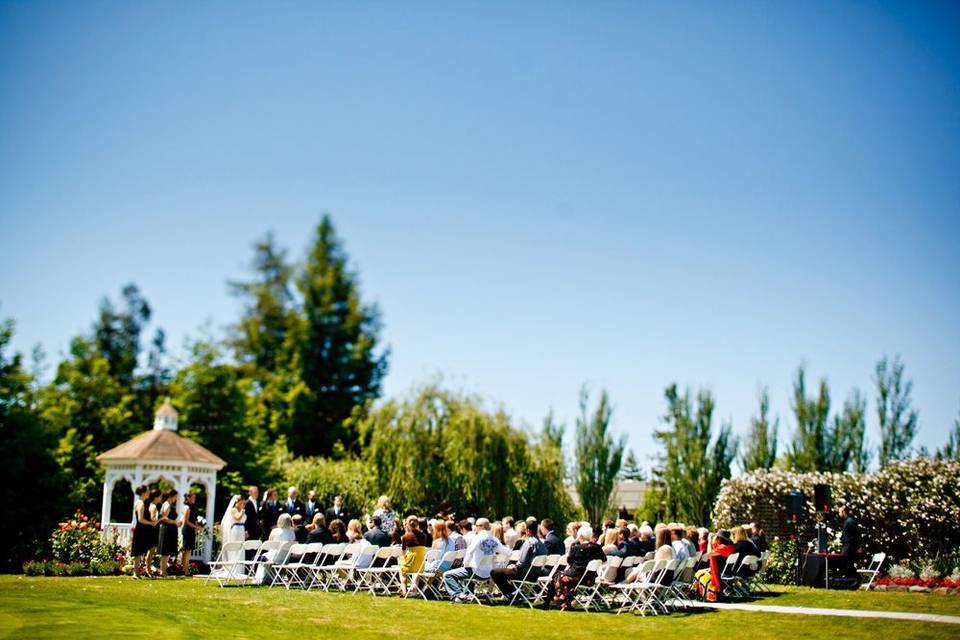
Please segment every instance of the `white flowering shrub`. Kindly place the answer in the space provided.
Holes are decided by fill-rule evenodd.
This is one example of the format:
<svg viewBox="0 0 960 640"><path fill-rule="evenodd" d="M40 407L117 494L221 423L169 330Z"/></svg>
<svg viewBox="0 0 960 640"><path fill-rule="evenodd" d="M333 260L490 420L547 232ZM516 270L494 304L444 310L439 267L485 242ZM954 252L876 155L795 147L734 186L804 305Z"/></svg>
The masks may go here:
<svg viewBox="0 0 960 640"><path fill-rule="evenodd" d="M938 580L941 576L941 572L937 570L937 569L933 561L927 560L922 563L918 576L921 580Z"/></svg>
<svg viewBox="0 0 960 640"><path fill-rule="evenodd" d="M960 547L960 462L919 458L891 464L875 472L863 474L847 473L796 473L780 470L759 470L724 481L714 508L714 521L719 528L758 520L770 535L787 534L785 507L787 494L797 488L806 496L806 515L801 524L800 541L815 539L814 485L821 482L832 486L832 505L849 504L861 526L862 546L867 553L882 551L894 559L916 559L937 557ZM827 526L839 530L840 522L835 510L826 517Z"/></svg>
<svg viewBox="0 0 960 640"><path fill-rule="evenodd" d="M888 577L896 579L909 578L914 578L917 576L910 566L909 561L903 561L899 563L890 565L888 572Z"/></svg>

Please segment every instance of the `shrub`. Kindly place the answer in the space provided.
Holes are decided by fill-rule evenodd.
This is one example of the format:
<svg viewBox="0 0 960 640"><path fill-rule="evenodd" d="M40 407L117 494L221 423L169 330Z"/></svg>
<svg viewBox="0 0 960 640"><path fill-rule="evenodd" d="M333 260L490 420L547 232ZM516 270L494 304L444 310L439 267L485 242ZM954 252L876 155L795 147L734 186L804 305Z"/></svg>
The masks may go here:
<svg viewBox="0 0 960 640"><path fill-rule="evenodd" d="M796 578L797 541L777 539L769 542L769 550L770 554L765 579L768 583L777 584L795 584Z"/></svg>
<svg viewBox="0 0 960 640"><path fill-rule="evenodd" d="M54 577L58 577L66 575L67 565L60 562L52 561L45 564L45 575Z"/></svg>
<svg viewBox="0 0 960 640"><path fill-rule="evenodd" d="M117 542L112 538L104 540L99 530L98 522L77 511L74 517L69 520L59 523L58 527L51 536L51 546L53 557L56 561L64 563L81 563L88 566L91 562L114 561L123 556L123 550Z"/></svg>
<svg viewBox="0 0 960 640"><path fill-rule="evenodd" d="M81 562L71 562L65 566L65 575L72 577L87 575L90 573L89 564Z"/></svg>
<svg viewBox="0 0 960 640"><path fill-rule="evenodd" d="M120 573L120 563L115 560L105 560L103 561L95 561L90 564L90 571L93 575L100 576L105 576L116 575Z"/></svg>
<svg viewBox="0 0 960 640"><path fill-rule="evenodd" d="M45 574L46 566L47 562L35 561L27 561L22 564L23 573L28 576L41 576Z"/></svg>
<svg viewBox="0 0 960 640"><path fill-rule="evenodd" d="M899 563L890 565L888 572L888 576L892 579L911 579L916 577L916 574L910 566L909 561L903 561Z"/></svg>
<svg viewBox="0 0 960 640"><path fill-rule="evenodd" d="M831 485L834 506L845 503L851 506L862 528L863 548L869 553L881 551L896 559L915 559L937 557L960 545L960 462L920 458L890 464L876 472L865 474L843 473L795 473L779 470L760 470L725 481L715 505L714 515L717 526L727 527L757 519L770 531L776 531L784 516L785 495L797 488L807 497L806 516L801 523L800 540L814 540L813 484L824 483ZM839 528L839 519L831 513L827 525Z"/></svg>

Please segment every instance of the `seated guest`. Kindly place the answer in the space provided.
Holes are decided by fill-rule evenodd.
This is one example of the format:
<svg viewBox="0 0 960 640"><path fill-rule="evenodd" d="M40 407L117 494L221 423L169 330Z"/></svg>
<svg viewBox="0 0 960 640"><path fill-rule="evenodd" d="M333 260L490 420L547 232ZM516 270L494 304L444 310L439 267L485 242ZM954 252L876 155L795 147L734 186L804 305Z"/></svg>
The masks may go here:
<svg viewBox="0 0 960 640"><path fill-rule="evenodd" d="M605 530L598 542L606 555L610 555L616 551L618 547L617 542L619 535L617 529L611 527L611 528Z"/></svg>
<svg viewBox="0 0 960 640"><path fill-rule="evenodd" d="M491 534L502 545L506 546L504 535L504 528L501 522L497 521L493 521L490 528Z"/></svg>
<svg viewBox="0 0 960 640"><path fill-rule="evenodd" d="M454 542L454 551L465 551L467 547L466 539L465 539L460 530L460 524L456 521L451 519L446 521L446 526L449 532L450 537ZM461 568L463 562L462 558L458 558L450 568Z"/></svg>
<svg viewBox="0 0 960 640"><path fill-rule="evenodd" d="M694 583L701 598L710 602L717 602L722 596L723 587L720 577L727 557L734 552L734 544L729 532L725 530L719 530L713 539L710 552L708 556L709 567L701 570L695 574Z"/></svg>
<svg viewBox="0 0 960 640"><path fill-rule="evenodd" d="M697 528L692 526L686 528L685 531L684 543L687 547L689 557L696 555L699 551L699 534Z"/></svg>
<svg viewBox="0 0 960 640"><path fill-rule="evenodd" d="M644 524L639 527L639 546L644 555L651 552L655 552L657 548L653 530L649 524Z"/></svg>
<svg viewBox="0 0 960 640"><path fill-rule="evenodd" d="M419 531L423 534L426 547L430 547L432 543L432 535L430 531L430 527L427 518L418 518L418 525Z"/></svg>
<svg viewBox="0 0 960 640"><path fill-rule="evenodd" d="M525 519L525 523L528 534L532 536L539 537L539 528L538 521L535 517L531 516Z"/></svg>
<svg viewBox="0 0 960 640"><path fill-rule="evenodd" d="M347 542L351 543L358 542L363 539L360 521L357 519L351 519L347 526L347 533L346 531Z"/></svg>
<svg viewBox="0 0 960 640"><path fill-rule="evenodd" d="M296 537L292 527L292 518L288 513L283 513L279 515L275 528L271 530L269 537L269 541L292 542L296 542Z"/></svg>
<svg viewBox="0 0 960 640"><path fill-rule="evenodd" d="M325 517L323 513L319 512L314 514L313 523L313 529L307 537L307 543L316 543L329 544L333 541L329 531L325 525Z"/></svg>
<svg viewBox="0 0 960 640"><path fill-rule="evenodd" d="M658 561L668 561L675 558L675 551L670 541L671 535L671 531L665 527L661 527L656 530L656 550L653 560ZM642 564L636 566L626 577L626 582L643 581L648 575L643 572Z"/></svg>
<svg viewBox="0 0 960 640"><path fill-rule="evenodd" d="M452 568L452 561L444 560L444 556L448 553L456 551L455 542L447 523L441 519L434 522L433 533L432 548L438 552L437 558L426 563L424 569L425 572L446 571Z"/></svg>
<svg viewBox="0 0 960 640"><path fill-rule="evenodd" d="M371 517L371 528L364 534L363 538L376 547L381 547L390 546L391 542L389 534L381 530L381 521L379 516L375 515Z"/></svg>
<svg viewBox="0 0 960 640"><path fill-rule="evenodd" d="M583 525L576 531L576 541L571 544L567 559L567 566L548 586L546 597L543 608L548 608L551 601L556 600L562 610L568 610L572 603L572 590L579 584L590 586L595 582L596 574L586 574L587 565L593 560L605 560L605 556L599 544L592 542L593 530L589 525Z"/></svg>
<svg viewBox="0 0 960 640"><path fill-rule="evenodd" d="M474 575L483 580L489 579L493 563L487 559L502 551L509 553L508 549L492 536L490 532L490 521L485 518L479 518L476 522L476 532L466 551L462 568L449 570L443 574L444 585L453 602L461 603L468 602L471 598L464 595L464 584Z"/></svg>
<svg viewBox="0 0 960 640"><path fill-rule="evenodd" d="M507 516L502 519L501 522L503 529L503 543L509 548L514 549L519 538L519 534L515 527L515 519L511 516Z"/></svg>
<svg viewBox="0 0 960 640"><path fill-rule="evenodd" d="M540 537L546 548L549 555L566 555L566 548L564 543L555 532L554 523L551 519L546 518L541 521L539 528Z"/></svg>
<svg viewBox="0 0 960 640"><path fill-rule="evenodd" d="M515 551L520 549L529 536L529 534L525 522L520 522L515 525L514 531L516 532L516 538L513 545L506 545Z"/></svg>
<svg viewBox="0 0 960 640"><path fill-rule="evenodd" d="M547 555L547 549L543 542L533 536L526 536L519 549L519 557L516 564L501 568L494 568L491 572L491 578L509 602L514 596L514 589L509 581L523 579L534 582L545 574L541 568L530 570L534 557ZM518 527L526 528L525 523L519 523Z"/></svg>
<svg viewBox="0 0 960 640"><path fill-rule="evenodd" d="M303 524L303 518L299 513L292 516L292 527L294 531L296 542L301 543L306 543L308 532L306 528Z"/></svg>
<svg viewBox="0 0 960 640"><path fill-rule="evenodd" d="M679 526L675 526L669 529L671 538L671 545L674 551L674 557L680 561L686 561L689 557L689 553L687 547L684 543L684 537L685 533L683 528Z"/></svg>
<svg viewBox="0 0 960 640"><path fill-rule="evenodd" d="M332 543L346 543L348 540L343 522L339 519L335 519L329 525L328 529Z"/></svg>
<svg viewBox="0 0 960 640"><path fill-rule="evenodd" d="M699 536L698 545L698 551L702 554L706 553L708 549L709 537L709 531L706 527L702 527L698 529Z"/></svg>
<svg viewBox="0 0 960 640"><path fill-rule="evenodd" d="M756 522L750 523L750 532L749 536L751 540L756 546L761 553L768 550L768 544L766 536L764 532Z"/></svg>
<svg viewBox="0 0 960 640"><path fill-rule="evenodd" d="M609 556L615 556L623 558L634 556L640 556L644 553L640 547L638 540L630 536L630 530L624 526L617 533L617 541L615 550L607 554Z"/></svg>
<svg viewBox="0 0 960 640"><path fill-rule="evenodd" d="M411 574L420 573L423 567L426 554L426 536L420 529L419 519L415 516L409 516L404 522L404 531L401 537L401 543L404 554L399 570L400 578L400 593L405 596L407 592L407 584Z"/></svg>
<svg viewBox="0 0 960 640"><path fill-rule="evenodd" d="M732 527L731 533L731 537L734 543L734 548L733 552L738 554L737 564L734 571L739 575L744 559L749 556L753 556L759 558L760 554L756 546L747 536L746 530L741 526Z"/></svg>
<svg viewBox="0 0 960 640"><path fill-rule="evenodd" d="M571 547L577 540L577 533L581 526L581 522L569 522L566 529L566 538L563 540L565 547L567 553ZM591 537L592 535L592 529L591 531Z"/></svg>
<svg viewBox="0 0 960 640"><path fill-rule="evenodd" d="M465 548L469 546L475 534L473 530L473 522L468 518L460 521L459 524L460 533L463 537L466 545Z"/></svg>

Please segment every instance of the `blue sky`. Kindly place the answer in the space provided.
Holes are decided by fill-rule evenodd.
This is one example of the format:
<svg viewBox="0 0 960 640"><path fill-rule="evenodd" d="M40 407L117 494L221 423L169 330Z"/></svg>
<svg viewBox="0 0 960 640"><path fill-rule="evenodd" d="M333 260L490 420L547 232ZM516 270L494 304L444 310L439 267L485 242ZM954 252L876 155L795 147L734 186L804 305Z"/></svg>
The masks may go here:
<svg viewBox="0 0 960 640"><path fill-rule="evenodd" d="M707 3L151 3L6 2L0 4L0 313L18 320L17 348L42 343L54 361L72 336L89 328L99 299L131 281L140 285L175 350L207 324L216 332L238 315L224 281L243 277L252 242L270 230L300 258L322 211L331 212L362 278L364 295L381 305L392 356L385 392L394 396L439 373L535 426L550 407L570 424L581 384L608 389L615 405L615 426L644 459L655 452L650 435L664 409L662 390L671 381L716 392L718 417L745 431L759 385L767 384L785 437L790 437L789 378L802 361L812 377L828 376L837 407L854 385L869 393L871 443L877 444L871 373L880 355L900 353L913 380L921 424L919 445L940 446L960 406L960 12L955 3Z"/></svg>

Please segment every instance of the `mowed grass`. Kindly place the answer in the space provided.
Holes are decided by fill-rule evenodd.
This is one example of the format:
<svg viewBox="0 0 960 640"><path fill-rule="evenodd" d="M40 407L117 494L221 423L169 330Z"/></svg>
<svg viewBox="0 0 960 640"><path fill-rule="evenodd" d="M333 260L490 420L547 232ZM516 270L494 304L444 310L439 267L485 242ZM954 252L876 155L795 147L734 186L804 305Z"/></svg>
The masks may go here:
<svg viewBox="0 0 960 640"><path fill-rule="evenodd" d="M33 578L0 575L0 638L120 637L149 639L219 637L242 638L303 637L337 637L354 639L448 635L534 637L539 640L581 638L620 638L661 633L700 638L723 638L738 635L753 638L877 638L880 633L902 640L910 638L955 638L960 636L960 626L906 621L809 616L733 611L702 611L650 617L574 612L544 611L505 607L483 607L348 594L290 591L279 589L245 588L221 589L214 584L185 579L134 581L128 578ZM779 595L758 599L757 603L799 606L823 606L836 603L850 608L957 613L956 600L945 596L911 594L851 593L835 594L788 589Z"/></svg>

